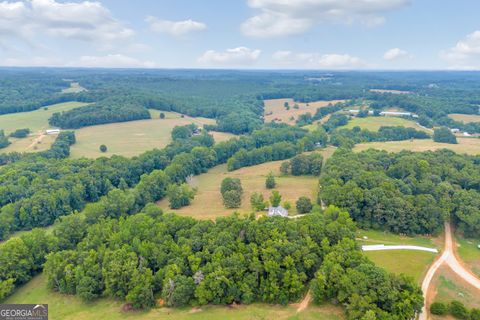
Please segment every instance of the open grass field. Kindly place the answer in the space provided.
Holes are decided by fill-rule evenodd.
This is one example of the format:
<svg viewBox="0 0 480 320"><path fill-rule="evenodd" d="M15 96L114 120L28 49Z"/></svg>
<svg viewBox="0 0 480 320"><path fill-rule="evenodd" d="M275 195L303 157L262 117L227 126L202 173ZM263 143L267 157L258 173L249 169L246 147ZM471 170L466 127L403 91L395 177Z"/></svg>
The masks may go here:
<svg viewBox="0 0 480 320"><path fill-rule="evenodd" d="M264 100L265 108L265 122L271 122L274 120L289 124L295 124L295 122L300 115L305 114L309 112L313 115L315 114L317 108L328 106L330 104L334 104L339 102L343 102L343 100L323 101L319 101L307 103L294 102L293 99L273 99L269 100ZM291 110L287 110L284 106L284 102L288 102ZM298 109L293 108L295 104L298 105Z"/></svg>
<svg viewBox="0 0 480 320"><path fill-rule="evenodd" d="M354 151L363 151L371 148L376 149L385 150L391 152L399 152L403 150L418 152L429 151L433 151L441 149L449 149L455 152L462 154L464 153L473 155L480 154L480 139L476 138L457 138L458 144L450 144L438 143L431 140L430 139L397 141L383 142L374 142L358 144L354 147Z"/></svg>
<svg viewBox="0 0 480 320"><path fill-rule="evenodd" d="M467 123L476 122L480 122L480 115L476 115L458 114L449 114L449 117L456 121Z"/></svg>
<svg viewBox="0 0 480 320"><path fill-rule="evenodd" d="M82 128L75 131L77 142L71 147L71 156L76 158L81 157L93 158L102 156L121 155L129 157L137 155L145 151L155 148L164 148L171 140L171 130L176 126L194 123L200 126L207 124L214 124L216 120L204 118L194 118L186 116L182 118L179 113L165 112L166 119L153 119L133 121L92 126ZM99 150L99 145L104 144L108 147L108 152L102 153Z"/></svg>
<svg viewBox="0 0 480 320"><path fill-rule="evenodd" d="M48 150L53 142L56 140L57 135L49 135L43 134L38 131L35 133L30 135L25 138L19 139L13 138L9 138L11 143L8 147L0 149L0 153L20 152L36 152Z"/></svg>
<svg viewBox="0 0 480 320"><path fill-rule="evenodd" d="M350 129L354 127L358 126L363 129L366 129L372 131L377 131L383 126L401 126L413 128L417 129L422 131L431 132L430 130L423 128L418 125L413 121L398 117L387 117L383 116L381 117L377 117L369 116L371 117L359 118L357 117L349 121L347 125L340 127L343 128Z"/></svg>
<svg viewBox="0 0 480 320"><path fill-rule="evenodd" d="M214 320L230 319L235 320L251 320L255 319L270 320L291 320L295 319L302 320L338 320L345 319L343 311L339 308L330 305L320 306L311 306L298 314L295 305L284 306L260 304L229 306L204 306L200 308L186 308L180 309L158 308L147 311L122 312L122 302L106 299L101 299L91 303L85 303L75 296L69 296L50 291L46 285L46 276L39 275L15 292L5 303L48 303L50 319L59 320L88 320L92 319L115 320L133 319L138 320L168 319L177 320L199 320L203 319Z"/></svg>
<svg viewBox="0 0 480 320"><path fill-rule="evenodd" d="M86 91L87 90L83 87L77 82L70 82L70 87L62 90L62 93L76 93L84 91Z"/></svg>
<svg viewBox="0 0 480 320"><path fill-rule="evenodd" d="M457 245L456 252L457 254L469 269L479 277L480 277L480 248L477 246L480 245L480 239L466 239L457 235L456 240Z"/></svg>
<svg viewBox="0 0 480 320"><path fill-rule="evenodd" d="M8 134L20 128L29 128L34 133L40 130L43 130L50 127L47 120L52 116L53 113L65 111L85 105L85 103L75 102L67 102L48 106L34 111L0 115L0 129L3 129L7 135Z"/></svg>
<svg viewBox="0 0 480 320"><path fill-rule="evenodd" d="M160 207L169 212L171 211L184 216L191 216L200 219L214 219L220 216L228 216L234 212L238 212L242 214L248 214L252 212L250 204L250 197L253 192L261 192L267 201L272 191L265 188L265 178L269 172L273 172L277 185L276 189L282 194L282 204L286 199L293 207L289 210L291 215L296 215L295 203L300 196L306 196L313 199L316 194L318 186L318 177L310 176L284 176L280 174L279 167L283 161L275 161L249 167L242 168L228 173L226 165L221 165L213 168L206 173L193 178L191 184L199 189L191 205L175 210L170 209L168 205L168 200L164 199L158 203ZM226 209L223 204L220 192L220 187L222 180L227 177L240 178L244 192L241 207L237 209ZM323 151L324 157L328 157L333 152L334 148L328 148Z"/></svg>
<svg viewBox="0 0 480 320"><path fill-rule="evenodd" d="M468 308L480 308L480 292L466 283L459 277L447 266L442 266L434 277L432 284L433 284L432 288L435 293L433 301L449 302L453 300L457 300L463 302Z"/></svg>
<svg viewBox="0 0 480 320"><path fill-rule="evenodd" d="M365 255L371 259L374 263L390 272L398 274L402 273L412 277L420 284L428 268L435 258L435 254L427 252L401 250L399 251L373 251L365 252ZM438 239L423 236L411 237L402 236L383 231L367 230L357 230L357 238L360 245L371 245L375 244L396 245L415 245L433 248L441 246L437 245Z"/></svg>

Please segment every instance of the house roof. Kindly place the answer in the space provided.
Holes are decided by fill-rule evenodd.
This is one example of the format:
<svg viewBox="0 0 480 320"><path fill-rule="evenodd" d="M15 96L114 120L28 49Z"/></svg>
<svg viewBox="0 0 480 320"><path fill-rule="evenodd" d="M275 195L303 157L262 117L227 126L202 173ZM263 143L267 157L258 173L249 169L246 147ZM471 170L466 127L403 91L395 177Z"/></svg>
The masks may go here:
<svg viewBox="0 0 480 320"><path fill-rule="evenodd" d="M268 216L280 216L284 217L288 216L288 210L287 210L281 206L277 206L279 207L269 207L268 214Z"/></svg>

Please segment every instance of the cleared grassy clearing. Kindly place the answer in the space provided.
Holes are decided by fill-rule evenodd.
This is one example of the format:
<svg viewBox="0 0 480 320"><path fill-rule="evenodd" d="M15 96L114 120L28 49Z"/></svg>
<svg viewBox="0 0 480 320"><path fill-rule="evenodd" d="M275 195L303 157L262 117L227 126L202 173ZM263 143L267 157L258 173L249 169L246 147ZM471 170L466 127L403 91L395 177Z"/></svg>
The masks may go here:
<svg viewBox="0 0 480 320"><path fill-rule="evenodd" d="M475 154L480 154L480 139L476 138L457 138L458 144L448 144L433 142L435 141L429 139L419 140L414 140L383 142L374 142L358 144L354 147L354 151L360 152L371 148L376 149L385 150L391 152L399 152L403 150L418 152L429 151L433 151L441 149L449 149L455 152L463 154L463 153L477 155Z"/></svg>
<svg viewBox="0 0 480 320"><path fill-rule="evenodd" d="M42 134L41 132L37 132L37 133L29 135L28 137L21 139L9 138L10 142L12 142L7 148L0 149L0 153L20 152L36 152L48 150L58 135L50 135Z"/></svg>
<svg viewBox="0 0 480 320"><path fill-rule="evenodd" d="M375 117L371 116L372 117L359 118L355 118L349 121L347 125L340 127L343 128L350 129L354 127L358 126L363 129L366 129L372 131L377 131L383 126L401 126L413 128L423 131L432 132L424 128L423 128L418 125L413 121L398 117L387 117L383 116L379 117Z"/></svg>
<svg viewBox="0 0 480 320"><path fill-rule="evenodd" d="M1 115L0 116L0 129L3 129L7 135L8 134L20 128L29 128L34 133L40 130L43 130L49 128L48 119L54 114L52 113L66 111L78 107L86 105L85 103L75 102L67 102L58 104L47 106L34 111Z"/></svg>
<svg viewBox="0 0 480 320"><path fill-rule="evenodd" d="M283 306L260 304L229 306L203 306L199 308L187 308L179 309L159 308L141 312L122 312L122 302L109 299L100 299L91 303L85 303L75 296L69 296L50 291L46 285L46 276L41 274L16 291L5 303L48 303L50 318L58 320L88 320L92 319L113 320L133 319L142 320L164 319L185 320L208 319L216 320L231 319L235 320L260 319L270 320L305 319L340 320L345 319L343 311L339 308L330 305L309 307L301 313L297 313L295 305Z"/></svg>
<svg viewBox="0 0 480 320"><path fill-rule="evenodd" d="M214 124L216 120L204 118L194 118L186 116L182 118L180 114L171 112L165 112L166 119L150 119L85 127L75 131L77 140L76 144L72 145L71 152L72 157L84 157L93 158L102 156L121 155L129 157L137 155L145 151L155 148L164 148L171 140L171 130L176 126L194 123L200 126L207 124ZM99 150L99 146L104 143L108 148L108 152L102 153Z"/></svg>
<svg viewBox="0 0 480 320"><path fill-rule="evenodd" d="M210 131L209 131L209 134L212 135L216 143L227 141L233 138L237 137L239 136L231 133L226 132Z"/></svg>
<svg viewBox="0 0 480 320"><path fill-rule="evenodd" d="M83 87L77 82L70 82L70 87L62 90L62 93L76 93L84 91L86 91L87 90Z"/></svg>
<svg viewBox="0 0 480 320"><path fill-rule="evenodd" d="M335 104L339 102L344 102L343 100L321 101L306 103L294 102L293 99L272 99L270 100L264 100L265 108L265 122L271 122L276 119L278 121L289 124L294 124L300 115L305 114L309 112L313 115L315 114L317 108L328 106L330 104ZM288 111L284 106L285 101L289 103L290 108ZM295 104L298 105L298 109L293 108Z"/></svg>
<svg viewBox="0 0 480 320"><path fill-rule="evenodd" d="M449 302L453 300L457 300L462 302L470 308L480 308L480 292L476 289L465 283L463 279L458 276L447 266L442 266L438 271L432 282L432 290L436 293L433 301Z"/></svg>
<svg viewBox="0 0 480 320"><path fill-rule="evenodd" d="M168 207L168 200L164 199L158 203L160 207L169 212L171 211L181 215L194 217L200 219L214 219L220 216L228 216L234 212L238 212L242 214L248 214L252 212L250 204L250 197L253 192L261 192L267 201L272 191L265 188L265 178L269 172L273 172L277 185L276 189L282 194L282 202L289 201L292 207L289 211L291 215L296 214L295 203L301 195L309 197L313 200L317 192L318 184L318 177L310 176L285 176L280 174L279 167L283 161L274 161L250 167L243 168L228 173L226 165L221 165L213 168L206 173L192 179L191 184L199 189L191 205L177 210L173 210ZM241 207L237 209L226 209L223 204L220 192L220 187L222 180L227 177L240 178L244 192ZM328 148L321 151L326 159L334 152L335 148Z"/></svg>
<svg viewBox="0 0 480 320"><path fill-rule="evenodd" d="M449 114L448 116L451 118L456 121L467 123L476 122L480 122L480 115L476 115L458 114Z"/></svg>
<svg viewBox="0 0 480 320"><path fill-rule="evenodd" d="M466 239L457 235L456 240L457 246L456 251L458 255L468 268L470 270L478 276L480 277L480 248L476 247L480 244L480 239Z"/></svg>
<svg viewBox="0 0 480 320"><path fill-rule="evenodd" d="M384 268L390 272L398 274L402 273L411 276L420 284L424 275L428 268L435 258L435 254L427 252L399 250L401 251L373 251L365 252L365 255L368 257L377 265ZM368 230L357 230L357 238L360 245L372 245L376 244L395 245L412 245L423 246L432 248L439 247L436 243L438 239L434 239L422 236L412 237L402 236L384 231Z"/></svg>

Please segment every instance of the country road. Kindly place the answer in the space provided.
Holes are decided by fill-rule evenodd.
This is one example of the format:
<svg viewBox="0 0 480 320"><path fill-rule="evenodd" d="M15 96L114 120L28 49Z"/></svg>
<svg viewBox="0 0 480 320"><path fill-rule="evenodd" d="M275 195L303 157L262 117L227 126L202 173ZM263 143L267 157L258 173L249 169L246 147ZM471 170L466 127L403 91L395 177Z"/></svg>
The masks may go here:
<svg viewBox="0 0 480 320"><path fill-rule="evenodd" d="M424 305L422 312L419 316L418 320L425 320L429 319L429 313L427 309L428 298L427 295L432 280L439 267L446 263L453 271L471 285L479 290L480 290L480 279L478 278L463 266L458 260L454 251L454 243L452 235L450 223L445 223L445 244L444 251L440 257L431 265L422 283L421 287L425 297Z"/></svg>

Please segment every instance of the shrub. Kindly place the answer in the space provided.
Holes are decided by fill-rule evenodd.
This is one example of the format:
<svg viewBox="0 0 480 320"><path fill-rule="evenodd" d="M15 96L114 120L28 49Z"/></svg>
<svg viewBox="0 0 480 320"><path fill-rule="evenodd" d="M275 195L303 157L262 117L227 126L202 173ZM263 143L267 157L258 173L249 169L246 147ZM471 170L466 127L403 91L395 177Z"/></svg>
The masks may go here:
<svg viewBox="0 0 480 320"><path fill-rule="evenodd" d="M447 304L440 302L435 302L431 304L430 308L430 312L434 315L445 315L448 313L449 309Z"/></svg>
<svg viewBox="0 0 480 320"><path fill-rule="evenodd" d="M306 197L303 196L299 198L296 203L296 208L298 213L301 214L309 213L312 209L312 204L310 199Z"/></svg>
<svg viewBox="0 0 480 320"><path fill-rule="evenodd" d="M450 311L451 315L458 319L463 319L468 320L470 316L469 313L468 309L464 306L464 304L458 301L455 300L450 303Z"/></svg>
<svg viewBox="0 0 480 320"><path fill-rule="evenodd" d="M162 111L162 114L161 112L159 116L160 118L161 119L165 119L165 115Z"/></svg>
<svg viewBox="0 0 480 320"><path fill-rule="evenodd" d="M272 172L270 172L267 176L266 180L265 185L267 189L271 189L275 188L276 184L276 182Z"/></svg>
<svg viewBox="0 0 480 320"><path fill-rule="evenodd" d="M102 144L101 146L100 144L99 150L103 153L105 153L108 149L106 145Z"/></svg>

